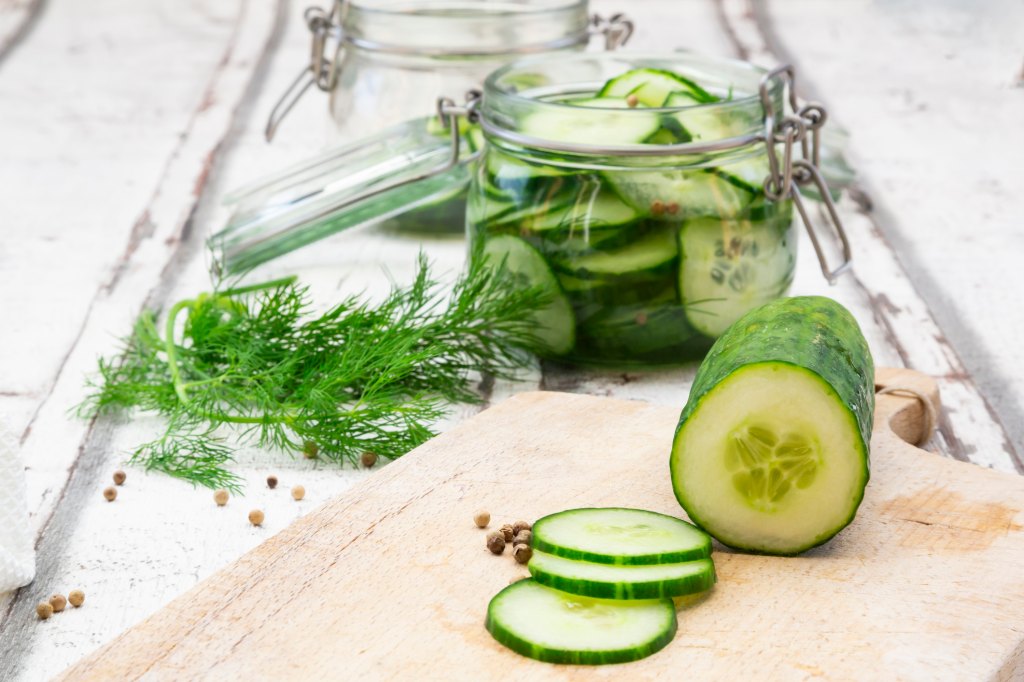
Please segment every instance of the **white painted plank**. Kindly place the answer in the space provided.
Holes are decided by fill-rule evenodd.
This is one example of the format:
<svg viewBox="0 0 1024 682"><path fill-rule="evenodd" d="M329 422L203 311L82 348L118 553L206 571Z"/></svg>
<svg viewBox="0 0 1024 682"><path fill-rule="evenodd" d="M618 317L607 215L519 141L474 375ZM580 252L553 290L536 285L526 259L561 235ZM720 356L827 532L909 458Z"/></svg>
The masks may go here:
<svg viewBox="0 0 1024 682"><path fill-rule="evenodd" d="M865 0L836 3L798 0L755 4L769 19L779 44L794 56L806 85L829 105L837 120L851 131L850 154L860 172L861 198L912 281L924 308L907 300L879 306L900 338L919 342L907 347L909 362L920 370L946 376L942 387L951 400L962 394L963 402L951 403L950 422L971 460L1005 469L1004 451L1024 452L1024 366L1018 348L1024 325L1019 298L1024 286L1020 260L1024 257L1024 208L1017 191L1024 186L1024 125L1024 53L1021 49L1020 28L1024 23L1024 4L1012 0L970 4L924 2L874 3ZM876 296L889 295L884 283L865 280Z"/></svg>
<svg viewBox="0 0 1024 682"><path fill-rule="evenodd" d="M42 0L0 0L0 61L4 58L5 54L14 47L28 29L37 12L41 9Z"/></svg>

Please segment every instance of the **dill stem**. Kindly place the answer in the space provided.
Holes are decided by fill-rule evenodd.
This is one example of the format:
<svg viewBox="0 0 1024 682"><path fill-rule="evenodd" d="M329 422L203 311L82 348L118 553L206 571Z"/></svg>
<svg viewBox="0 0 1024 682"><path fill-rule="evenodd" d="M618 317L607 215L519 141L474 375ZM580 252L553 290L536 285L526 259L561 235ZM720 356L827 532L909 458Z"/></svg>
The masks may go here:
<svg viewBox="0 0 1024 682"><path fill-rule="evenodd" d="M186 299L176 303L169 311L165 325L165 332L164 347L167 357L169 370L177 396L183 405L188 405L187 388L181 377L177 359L177 349L174 339L175 321L181 310L194 304L194 299Z"/></svg>

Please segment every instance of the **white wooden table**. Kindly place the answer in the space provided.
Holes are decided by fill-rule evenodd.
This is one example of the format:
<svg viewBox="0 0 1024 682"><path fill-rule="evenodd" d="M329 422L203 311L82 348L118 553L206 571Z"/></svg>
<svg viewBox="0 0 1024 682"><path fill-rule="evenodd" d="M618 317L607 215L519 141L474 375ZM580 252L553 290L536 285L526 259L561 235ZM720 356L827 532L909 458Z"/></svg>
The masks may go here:
<svg viewBox="0 0 1024 682"><path fill-rule="evenodd" d="M248 480L247 497L214 509L209 491L133 469L113 505L100 496L127 449L159 427L153 420L82 422L67 415L84 394L83 380L143 306L158 306L207 287L203 238L226 217L217 203L225 190L322 149L332 138L324 98L310 96L297 108L273 147L262 142L264 116L308 51L300 4L276 0L127 1L0 0L0 402L0 414L21 439L38 550L38 577L30 587L0 597L0 679L47 679L369 472L317 465L279 453L246 452L237 469ZM1019 36L1024 10L1018 1L959 7L916 0L899 3L715 0L647 0L627 7L640 26L632 46L655 50L686 49L740 56L762 64L795 61L805 93L825 101L836 120L853 133L850 154L861 176L841 209L855 243L855 272L830 289L821 280L810 248L803 248L794 293L827 293L851 307L864 327L879 365L910 366L939 377L946 407L932 449L1005 471L1024 471L1024 363L1018 350L1024 330L1022 259L1024 255L1024 162L1024 53ZM408 274L421 243L370 231L336 237L311 253L299 252L267 267L268 272L299 272L323 301L380 281L382 263L399 279ZM655 373L581 372L544 366L516 385L495 385L489 401L528 387L613 395L682 406L693 368ZM39 623L33 607L51 592L86 591L86 606ZM427 242L431 257L454 273L464 257L460 242ZM263 528L250 527L245 516L255 506L267 512ZM295 504L286 493L293 482L306 486L307 499ZM624 10L626 3L599 0L597 10ZM282 483L273 493L262 482L274 472ZM477 409L461 408L451 419L465 418Z"/></svg>

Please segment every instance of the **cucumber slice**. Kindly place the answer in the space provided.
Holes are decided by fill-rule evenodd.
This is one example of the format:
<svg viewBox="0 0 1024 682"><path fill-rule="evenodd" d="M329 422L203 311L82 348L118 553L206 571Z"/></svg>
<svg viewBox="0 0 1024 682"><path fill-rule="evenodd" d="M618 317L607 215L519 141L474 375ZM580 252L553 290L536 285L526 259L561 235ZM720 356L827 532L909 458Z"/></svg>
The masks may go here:
<svg viewBox="0 0 1024 682"><path fill-rule="evenodd" d="M694 328L712 338L716 338L745 313L785 294L792 282L795 268L796 241L787 216L783 228L775 221L726 221L707 218L689 220L680 232L680 250L679 289L682 303Z"/></svg>
<svg viewBox="0 0 1024 682"><path fill-rule="evenodd" d="M607 564L628 565L675 563L710 557L711 551L710 537L687 522L671 516L643 510L624 508L586 508L564 511L544 517L533 524L532 546L534 550L566 558Z"/></svg>
<svg viewBox="0 0 1024 682"><path fill-rule="evenodd" d="M649 107L661 107L672 92L682 91L690 94L699 103L716 102L718 98L709 93L695 82L676 73L664 70L649 68L640 68L631 70L607 82L598 94L599 98L624 98L630 95L636 96L639 103Z"/></svg>
<svg viewBox="0 0 1024 682"><path fill-rule="evenodd" d="M567 594L541 585L532 580L522 580L503 589L489 603L485 624L487 629L498 642L518 653L536 660L553 663L594 665L635 661L659 651L673 639L677 628L675 609L671 600L643 601L620 601L596 599Z"/></svg>
<svg viewBox="0 0 1024 682"><path fill-rule="evenodd" d="M594 112L583 113L570 106L560 106L538 111L525 117L521 125L521 130L524 134L544 139L570 143L619 145L636 144L642 143L660 128L660 119L657 114L635 109L609 109L600 113Z"/></svg>
<svg viewBox="0 0 1024 682"><path fill-rule="evenodd" d="M540 254L531 246L521 239L510 236L488 237L483 249L483 257L494 263L503 263L519 285L525 287L540 286L551 298L547 305L535 311L533 316L536 323L536 334L542 346L541 351L557 355L563 355L573 348L575 332L572 310L557 281Z"/></svg>
<svg viewBox="0 0 1024 682"><path fill-rule="evenodd" d="M638 304L615 300L612 307L605 306L587 317L586 310L580 310L575 296L571 299L577 308L576 355L589 354L596 358L628 358L631 366L680 364L693 358L703 357L712 344L712 340L692 328L682 307L678 305L674 286L668 293L672 296L666 301L660 293ZM621 365L621 361L613 364Z"/></svg>
<svg viewBox="0 0 1024 682"><path fill-rule="evenodd" d="M523 229L535 232L546 232L555 230L586 235L592 231L606 230L624 225L637 219L640 214L614 194L609 192L579 194L565 204L546 207L532 207L524 210L533 214L520 220L520 224Z"/></svg>
<svg viewBox="0 0 1024 682"><path fill-rule="evenodd" d="M747 314L718 339L698 370L674 440L670 462L673 487L677 498L695 523L726 545L761 553L793 555L825 542L853 521L869 476L868 461L874 406L874 370L869 348L853 316L837 302L821 297L797 297L772 302Z"/></svg>
<svg viewBox="0 0 1024 682"><path fill-rule="evenodd" d="M754 192L740 183L733 182L713 171L618 171L606 174L607 181L623 199L641 213L661 221L677 221L684 217L701 216L734 217L742 214L755 197Z"/></svg>
<svg viewBox="0 0 1024 682"><path fill-rule="evenodd" d="M620 109L631 108L625 98L621 97L596 97L594 98L588 98L573 100L566 103L576 106L590 108L599 108Z"/></svg>
<svg viewBox="0 0 1024 682"><path fill-rule="evenodd" d="M673 231L662 229L641 238L622 248L611 251L596 251L578 256L566 261L557 260L552 263L562 272L584 279L596 279L664 270L674 267L678 257L678 246L674 237Z"/></svg>
<svg viewBox="0 0 1024 682"><path fill-rule="evenodd" d="M628 600L633 599L651 599L689 595L709 589L715 584L715 573L712 560L708 558L678 563L631 566L622 566L567 559L535 550L528 565L531 575L536 582L563 591L590 597Z"/></svg>

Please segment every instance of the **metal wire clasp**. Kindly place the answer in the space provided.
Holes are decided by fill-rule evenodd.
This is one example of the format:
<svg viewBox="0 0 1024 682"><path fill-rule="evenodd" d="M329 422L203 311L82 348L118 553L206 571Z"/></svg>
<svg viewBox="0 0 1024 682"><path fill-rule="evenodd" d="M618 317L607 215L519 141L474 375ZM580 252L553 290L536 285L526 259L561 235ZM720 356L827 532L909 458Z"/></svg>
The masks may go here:
<svg viewBox="0 0 1024 682"><path fill-rule="evenodd" d="M315 84L322 91L330 91L334 86L337 74L336 60L328 55L328 39L333 38L336 46L341 44L341 28L335 21L338 9L344 3L334 3L330 11L317 7L307 7L303 16L312 35L310 60L277 101L268 118L265 130L265 138L268 142L272 140L281 122L310 87Z"/></svg>
<svg viewBox="0 0 1024 682"><path fill-rule="evenodd" d="M591 16L590 35L603 35L605 42L605 50L613 51L623 46L628 42L634 31L634 23L625 14L617 13L606 19L598 13Z"/></svg>
<svg viewBox="0 0 1024 682"><path fill-rule="evenodd" d="M763 139L766 145L770 172L764 183L765 196L774 201L780 201L791 197L815 249L823 274L830 284L834 284L838 276L850 268L852 261L852 253L850 244L825 180L818 168L820 156L820 130L827 118L827 112L821 104L809 103L801 107L797 99L794 85L795 73L791 65L783 65L765 74L760 81L759 92L765 114ZM814 183L824 205L831 228L841 245L843 261L834 269L830 268L828 260L801 195L800 187ZM776 114L771 95L771 84L774 79L782 79L784 88L788 88L789 105L793 113L776 122ZM794 145L800 144L800 158L794 158ZM782 145L781 162L779 158L778 145Z"/></svg>

